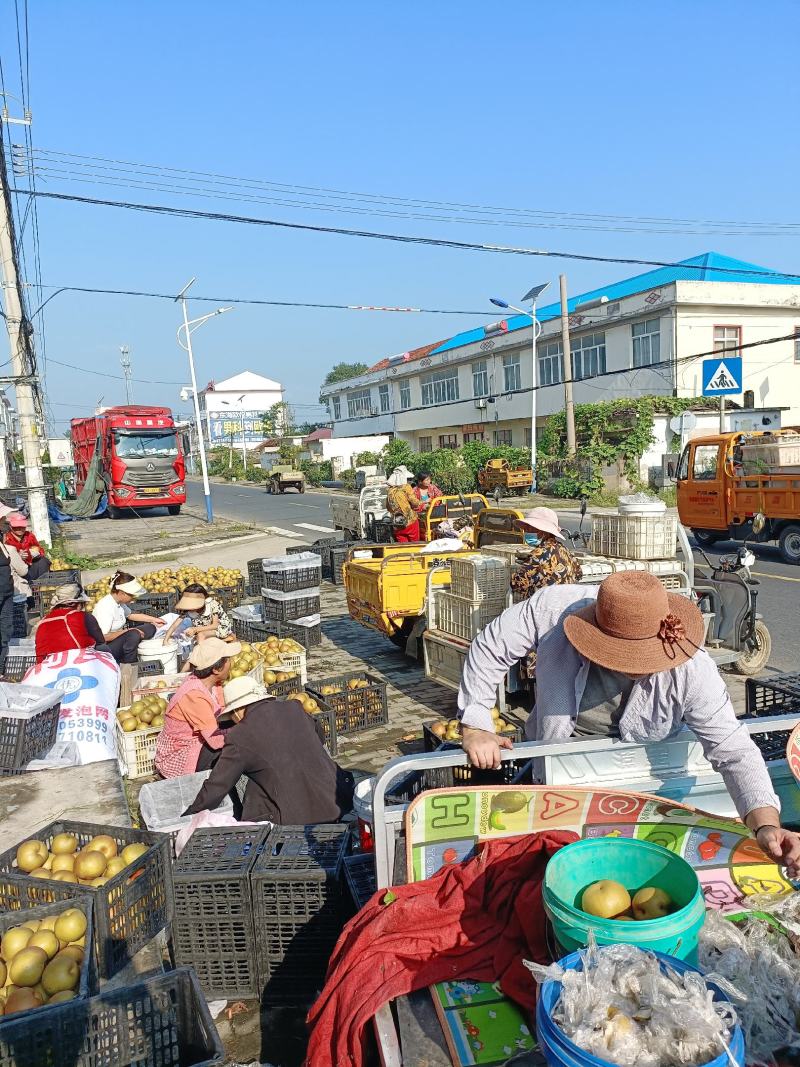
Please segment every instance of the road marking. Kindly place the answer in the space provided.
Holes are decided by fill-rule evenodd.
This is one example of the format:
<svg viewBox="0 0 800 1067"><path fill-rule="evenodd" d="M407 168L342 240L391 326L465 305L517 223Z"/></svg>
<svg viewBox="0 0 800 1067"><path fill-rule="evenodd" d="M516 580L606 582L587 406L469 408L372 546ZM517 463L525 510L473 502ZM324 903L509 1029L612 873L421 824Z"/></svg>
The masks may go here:
<svg viewBox="0 0 800 1067"><path fill-rule="evenodd" d="M308 508L317 510L321 509L321 505L314 505L298 503L294 505L303 508Z"/></svg>
<svg viewBox="0 0 800 1067"><path fill-rule="evenodd" d="M800 583L800 578L797 578L789 576L776 575L764 572L751 571L751 574L755 577L766 578L770 579Z"/></svg>
<svg viewBox="0 0 800 1067"><path fill-rule="evenodd" d="M294 525L300 528L327 533L336 533L335 528L307 523L295 523Z"/></svg>
<svg viewBox="0 0 800 1067"><path fill-rule="evenodd" d="M284 536L293 538L297 538L303 536L295 532L270 525L269 529L272 533Z"/></svg>

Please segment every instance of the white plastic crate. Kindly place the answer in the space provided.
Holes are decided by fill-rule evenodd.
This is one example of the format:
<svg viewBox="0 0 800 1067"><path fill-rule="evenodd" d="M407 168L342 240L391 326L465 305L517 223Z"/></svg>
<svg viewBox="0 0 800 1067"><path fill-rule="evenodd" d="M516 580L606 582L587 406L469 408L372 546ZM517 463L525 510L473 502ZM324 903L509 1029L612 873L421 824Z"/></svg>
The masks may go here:
<svg viewBox="0 0 800 1067"><path fill-rule="evenodd" d="M425 673L427 677L449 688L459 689L462 671L469 649L468 643L460 643L444 635L436 634L426 631L423 635Z"/></svg>
<svg viewBox="0 0 800 1067"><path fill-rule="evenodd" d="M525 548L523 542L509 544L494 544L482 546L479 550L482 556L503 560L512 565L516 560L518 552Z"/></svg>
<svg viewBox="0 0 800 1067"><path fill-rule="evenodd" d="M157 741L162 727L149 727L126 733L116 719L115 724L115 735L117 756L121 774L131 780L153 775L154 771L154 760Z"/></svg>
<svg viewBox="0 0 800 1067"><path fill-rule="evenodd" d="M742 465L746 474L756 474L762 472L777 472L788 467L800 467L800 434L784 434L767 440L757 439L742 446Z"/></svg>
<svg viewBox="0 0 800 1067"><path fill-rule="evenodd" d="M509 566L507 561L483 555L474 555L461 558L453 557L450 562L450 587L453 594L471 601L498 600L506 596L509 585Z"/></svg>
<svg viewBox="0 0 800 1067"><path fill-rule="evenodd" d="M593 517L590 551L597 555L634 560L661 560L675 557L677 540L677 516L669 514L659 515L602 515Z"/></svg>
<svg viewBox="0 0 800 1067"><path fill-rule="evenodd" d="M436 622L435 629L469 642L506 608L505 594L501 599L474 601L465 599L450 592L442 592L435 600Z"/></svg>
<svg viewBox="0 0 800 1067"><path fill-rule="evenodd" d="M169 700L179 687L186 682L189 677L189 673L179 673L179 674L144 676L138 680L136 685L132 690L132 699L150 696L160 696Z"/></svg>

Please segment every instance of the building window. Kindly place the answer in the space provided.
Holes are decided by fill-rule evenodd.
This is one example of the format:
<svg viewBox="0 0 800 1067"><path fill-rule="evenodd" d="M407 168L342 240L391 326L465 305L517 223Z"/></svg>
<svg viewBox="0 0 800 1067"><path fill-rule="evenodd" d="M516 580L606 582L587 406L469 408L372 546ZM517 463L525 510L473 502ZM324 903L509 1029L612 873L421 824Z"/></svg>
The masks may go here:
<svg viewBox="0 0 800 1067"><path fill-rule="evenodd" d="M735 356L739 354L741 343L741 326L714 326L713 331L713 348L715 352L727 352Z"/></svg>
<svg viewBox="0 0 800 1067"><path fill-rule="evenodd" d="M485 438L483 432L465 432L463 436L464 445L471 442L482 442Z"/></svg>
<svg viewBox="0 0 800 1067"><path fill-rule="evenodd" d="M388 413L390 409L390 403L389 384L384 384L379 386L379 400L381 413Z"/></svg>
<svg viewBox="0 0 800 1067"><path fill-rule="evenodd" d="M505 429L503 430L494 430L494 446L503 445L512 445L512 429Z"/></svg>
<svg viewBox="0 0 800 1067"><path fill-rule="evenodd" d="M421 377L422 406L430 406L459 400L458 372L456 368L447 368Z"/></svg>
<svg viewBox="0 0 800 1067"><path fill-rule="evenodd" d="M428 452L432 451L432 437L430 436L418 437L418 452Z"/></svg>
<svg viewBox="0 0 800 1067"><path fill-rule="evenodd" d="M521 390L520 354L519 353L503 356L504 388L504 392L509 393Z"/></svg>
<svg viewBox="0 0 800 1067"><path fill-rule="evenodd" d="M573 379L578 380L605 373L606 369L606 346L604 333L586 335L571 341L571 346L573 369Z"/></svg>
<svg viewBox="0 0 800 1067"><path fill-rule="evenodd" d="M563 380L563 348L561 342L552 342L545 344L539 345L537 350L538 362L538 380L540 385L544 386L558 384Z"/></svg>
<svg viewBox="0 0 800 1067"><path fill-rule="evenodd" d="M487 364L486 360L482 360L472 364L473 390L473 396L476 398L487 397L489 394Z"/></svg>
<svg viewBox="0 0 800 1067"><path fill-rule="evenodd" d="M411 406L411 394L410 381L406 379L401 381L399 386L400 398L400 405L402 410L408 410Z"/></svg>
<svg viewBox="0 0 800 1067"><path fill-rule="evenodd" d="M531 427L525 427L524 432L524 443L526 448L531 448L532 440L532 434Z"/></svg>
<svg viewBox="0 0 800 1067"><path fill-rule="evenodd" d="M372 414L371 393L370 389L366 389L347 394L348 414L350 418L361 416L367 416Z"/></svg>
<svg viewBox="0 0 800 1067"><path fill-rule="evenodd" d="M632 366L636 368L649 366L660 362L660 318L653 318L640 323L632 324Z"/></svg>
<svg viewBox="0 0 800 1067"><path fill-rule="evenodd" d="M338 395L333 397L332 401L333 409L333 416L334 420L339 420L341 417L341 400Z"/></svg>
<svg viewBox="0 0 800 1067"><path fill-rule="evenodd" d="M458 448L458 438L457 434L445 434L439 436L439 447L443 449L448 448L454 449Z"/></svg>

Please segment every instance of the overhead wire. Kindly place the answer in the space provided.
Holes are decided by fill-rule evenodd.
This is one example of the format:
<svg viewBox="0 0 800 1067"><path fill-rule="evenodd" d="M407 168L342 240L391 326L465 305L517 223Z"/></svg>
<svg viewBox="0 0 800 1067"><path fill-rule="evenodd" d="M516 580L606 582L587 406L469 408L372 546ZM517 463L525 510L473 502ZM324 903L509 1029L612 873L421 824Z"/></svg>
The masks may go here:
<svg viewBox="0 0 800 1067"><path fill-rule="evenodd" d="M731 274L730 268L633 257L609 256L484 243L460 241L451 239L397 234L238 215L171 206L112 200L39 190L35 191L21 189L16 191L28 196L95 206L102 206L167 216L189 218L298 231L394 242L404 244L535 257L556 258L570 260L654 267L679 267L684 270L707 274ZM800 279L800 274L743 268L736 271L739 276L765 278Z"/></svg>

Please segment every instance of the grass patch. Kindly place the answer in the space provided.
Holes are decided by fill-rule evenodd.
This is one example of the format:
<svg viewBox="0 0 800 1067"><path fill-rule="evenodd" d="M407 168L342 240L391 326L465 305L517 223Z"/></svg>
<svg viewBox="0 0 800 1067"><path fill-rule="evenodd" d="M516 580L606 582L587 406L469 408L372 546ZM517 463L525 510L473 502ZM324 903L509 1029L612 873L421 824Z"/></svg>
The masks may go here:
<svg viewBox="0 0 800 1067"><path fill-rule="evenodd" d="M91 570L103 565L102 562L93 557L76 553L69 548L62 539L54 537L51 556L67 563L72 567L82 570Z"/></svg>

